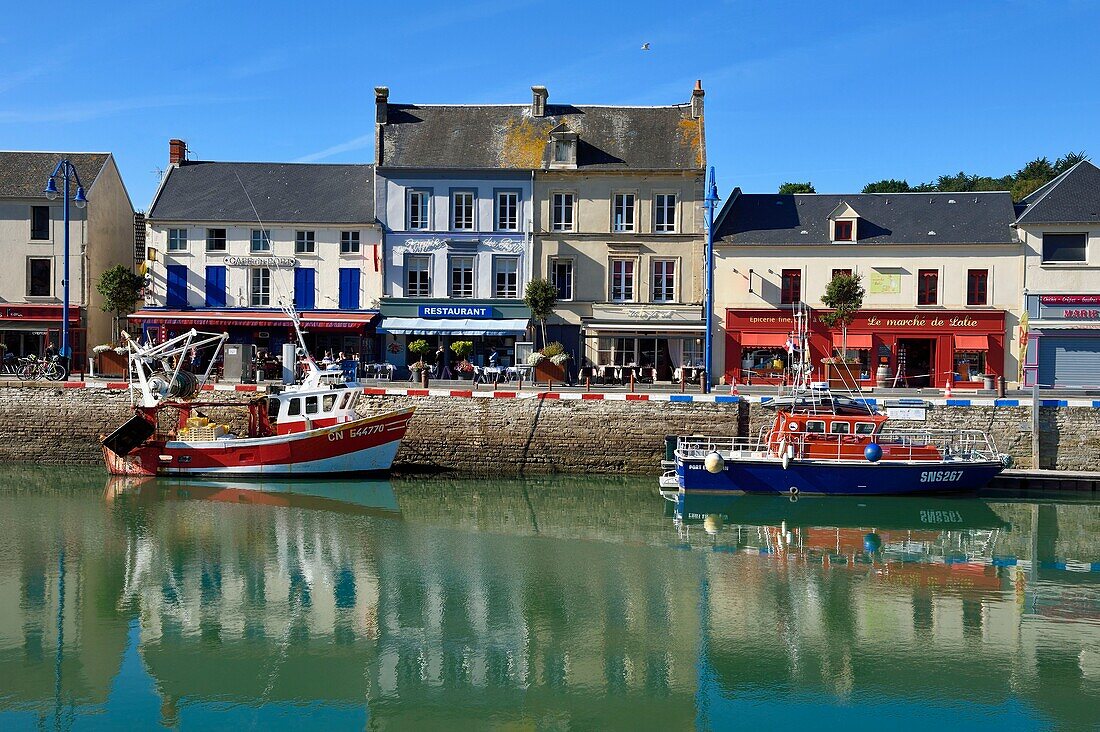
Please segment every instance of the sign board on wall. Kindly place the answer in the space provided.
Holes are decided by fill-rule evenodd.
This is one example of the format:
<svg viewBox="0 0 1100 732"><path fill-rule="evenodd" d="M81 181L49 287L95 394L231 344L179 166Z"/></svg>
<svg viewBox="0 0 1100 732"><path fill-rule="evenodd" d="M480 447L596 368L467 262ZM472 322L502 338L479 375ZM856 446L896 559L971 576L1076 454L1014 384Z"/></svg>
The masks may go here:
<svg viewBox="0 0 1100 732"><path fill-rule="evenodd" d="M264 267L279 268L296 268L300 262L294 257L278 256L256 257L232 256L225 258L226 264L230 266Z"/></svg>
<svg viewBox="0 0 1100 732"><path fill-rule="evenodd" d="M418 310L418 316L422 318L455 318L478 319L493 319L493 308L486 306L446 305L419 305Z"/></svg>
<svg viewBox="0 0 1100 732"><path fill-rule="evenodd" d="M888 273L872 271L869 282L869 292L875 294L899 294L901 291L901 274Z"/></svg>
<svg viewBox="0 0 1100 732"><path fill-rule="evenodd" d="M893 419L915 421L926 421L926 415L927 411L924 407L916 406L886 406L886 412L889 418Z"/></svg>

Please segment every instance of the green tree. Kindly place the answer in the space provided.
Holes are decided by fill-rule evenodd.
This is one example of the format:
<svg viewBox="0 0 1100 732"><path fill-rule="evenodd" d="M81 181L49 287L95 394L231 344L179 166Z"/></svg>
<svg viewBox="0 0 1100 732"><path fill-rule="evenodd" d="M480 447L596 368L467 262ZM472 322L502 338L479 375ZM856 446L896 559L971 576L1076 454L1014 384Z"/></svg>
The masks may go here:
<svg viewBox="0 0 1100 732"><path fill-rule="evenodd" d="M1088 159L1084 151L1079 152L1070 152L1063 156L1057 159L1053 167L1053 171L1055 176L1059 175L1080 162Z"/></svg>
<svg viewBox="0 0 1100 732"><path fill-rule="evenodd" d="M113 313L113 338L117 339L119 335L119 324L120 318L133 312L142 295L142 290L145 284L144 278L125 266L120 264L103 272L96 285L97 290L103 298L102 311Z"/></svg>
<svg viewBox="0 0 1100 732"><path fill-rule="evenodd" d="M833 311L821 315L821 320L830 327L834 327L839 324L842 331L842 358L847 358L846 340L848 327L853 321L855 316L862 307L865 291L861 283L861 277L857 274L850 275L842 272L834 276L827 286L826 290L821 299Z"/></svg>
<svg viewBox="0 0 1100 732"><path fill-rule="evenodd" d="M882 180L870 183L864 186L862 193L903 193L912 191L906 180L888 179Z"/></svg>
<svg viewBox="0 0 1100 732"><path fill-rule="evenodd" d="M546 278L534 278L527 283L524 294L524 301L531 311L533 319L540 324L543 345L547 345L546 322L553 314L557 299L557 288Z"/></svg>
<svg viewBox="0 0 1100 732"><path fill-rule="evenodd" d="M786 195L804 193L817 193L812 182L785 182L778 189L778 194Z"/></svg>

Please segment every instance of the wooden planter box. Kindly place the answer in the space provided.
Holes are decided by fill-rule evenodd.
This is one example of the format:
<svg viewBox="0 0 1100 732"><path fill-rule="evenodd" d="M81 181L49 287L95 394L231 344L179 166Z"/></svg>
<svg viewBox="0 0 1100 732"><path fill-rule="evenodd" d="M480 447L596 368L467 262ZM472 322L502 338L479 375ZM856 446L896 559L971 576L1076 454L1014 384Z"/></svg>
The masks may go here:
<svg viewBox="0 0 1100 732"><path fill-rule="evenodd" d="M560 384L565 383L566 379L565 374L565 367L557 365L546 359L537 364L534 368L533 373L534 381L538 383L547 383L551 381Z"/></svg>
<svg viewBox="0 0 1100 732"><path fill-rule="evenodd" d="M860 364L856 362L845 364L838 364L824 363L825 371L830 389L858 390L860 386L859 377Z"/></svg>
<svg viewBox="0 0 1100 732"><path fill-rule="evenodd" d="M107 376L128 377L128 356L119 354L112 350L108 350L95 356L96 362L96 373L100 376Z"/></svg>

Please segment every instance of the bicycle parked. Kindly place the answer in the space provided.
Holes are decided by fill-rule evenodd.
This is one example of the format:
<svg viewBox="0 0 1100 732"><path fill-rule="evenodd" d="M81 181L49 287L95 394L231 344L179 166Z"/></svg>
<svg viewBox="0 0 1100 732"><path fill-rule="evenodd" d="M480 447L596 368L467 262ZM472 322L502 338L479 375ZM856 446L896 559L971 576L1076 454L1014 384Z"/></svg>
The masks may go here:
<svg viewBox="0 0 1100 732"><path fill-rule="evenodd" d="M67 370L58 355L53 355L48 358L39 358L32 355L18 360L18 375L21 380L30 381L43 379L53 381L63 381L68 375Z"/></svg>

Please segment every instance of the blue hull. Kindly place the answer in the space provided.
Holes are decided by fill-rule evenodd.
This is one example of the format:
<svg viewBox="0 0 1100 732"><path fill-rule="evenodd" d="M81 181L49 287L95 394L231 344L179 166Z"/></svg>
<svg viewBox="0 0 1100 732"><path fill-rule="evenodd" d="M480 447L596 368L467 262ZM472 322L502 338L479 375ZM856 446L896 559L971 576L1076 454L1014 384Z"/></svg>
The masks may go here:
<svg viewBox="0 0 1100 732"><path fill-rule="evenodd" d="M755 460L727 460L723 472L711 473L705 469L702 459L685 459L677 457L677 475L680 487L683 491L728 491L750 493L797 493L835 495L906 495L930 493L974 492L984 487L1004 469L1000 462L987 462L918 464L882 461L878 463L835 463L791 461L785 470L779 461Z"/></svg>

